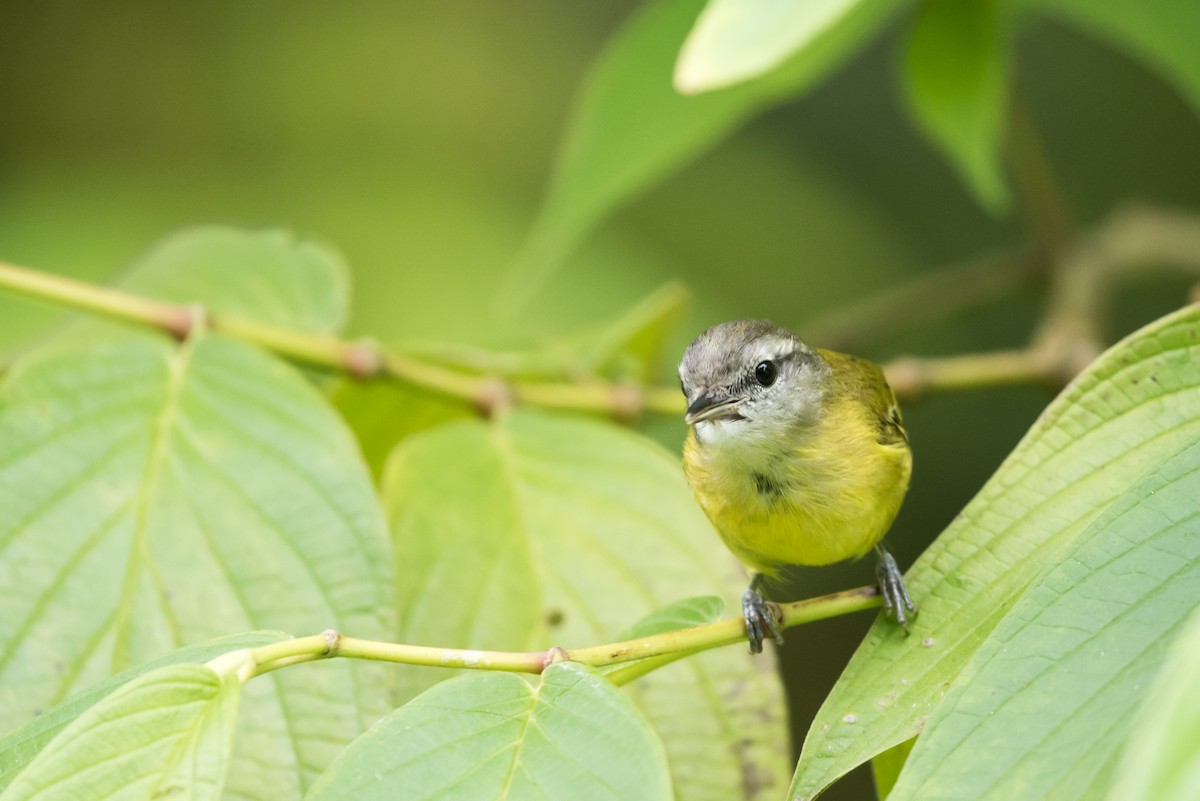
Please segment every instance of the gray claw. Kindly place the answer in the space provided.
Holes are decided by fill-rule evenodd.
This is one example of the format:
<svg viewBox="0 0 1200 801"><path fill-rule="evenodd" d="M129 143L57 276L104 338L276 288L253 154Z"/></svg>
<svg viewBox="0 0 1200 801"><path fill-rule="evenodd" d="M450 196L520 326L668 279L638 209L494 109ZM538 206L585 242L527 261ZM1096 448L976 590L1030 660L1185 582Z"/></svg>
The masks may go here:
<svg viewBox="0 0 1200 801"><path fill-rule="evenodd" d="M905 610L915 617L918 611L916 604L910 598L901 572L893 556L881 547L877 547L880 558L876 570L878 582L884 603L885 614L895 619L907 635L909 619Z"/></svg>
<svg viewBox="0 0 1200 801"><path fill-rule="evenodd" d="M762 652L762 645L765 635L769 634L777 645L783 645L783 637L777 626L774 614L762 597L757 591L752 588L743 593L742 601L746 630L751 654L757 654Z"/></svg>

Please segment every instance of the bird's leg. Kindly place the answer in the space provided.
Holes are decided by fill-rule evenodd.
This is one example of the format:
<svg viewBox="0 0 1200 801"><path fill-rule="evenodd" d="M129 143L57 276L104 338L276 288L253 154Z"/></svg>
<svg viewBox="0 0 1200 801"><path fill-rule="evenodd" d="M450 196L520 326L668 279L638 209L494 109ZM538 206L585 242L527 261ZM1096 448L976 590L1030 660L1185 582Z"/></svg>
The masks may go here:
<svg viewBox="0 0 1200 801"><path fill-rule="evenodd" d="M876 572L878 582L884 603L885 615L894 618L907 634L908 630L908 617L906 611L915 617L918 609L909 596L903 577L894 558L880 543L875 548L879 556Z"/></svg>
<svg viewBox="0 0 1200 801"><path fill-rule="evenodd" d="M763 578L763 574L759 573L754 575L749 587L742 596L742 605L746 631L752 654L761 653L764 636L769 634L777 645L783 645L783 637L777 625L773 611L758 590Z"/></svg>

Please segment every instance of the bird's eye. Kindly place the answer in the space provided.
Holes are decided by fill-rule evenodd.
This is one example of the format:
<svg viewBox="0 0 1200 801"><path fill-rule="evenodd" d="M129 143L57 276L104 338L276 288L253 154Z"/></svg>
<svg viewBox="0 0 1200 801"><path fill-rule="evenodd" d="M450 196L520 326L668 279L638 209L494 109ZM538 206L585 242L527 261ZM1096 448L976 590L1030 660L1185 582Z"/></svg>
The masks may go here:
<svg viewBox="0 0 1200 801"><path fill-rule="evenodd" d="M773 361L767 360L759 363L755 369L755 379L762 387L769 387L775 382L778 372L776 364Z"/></svg>

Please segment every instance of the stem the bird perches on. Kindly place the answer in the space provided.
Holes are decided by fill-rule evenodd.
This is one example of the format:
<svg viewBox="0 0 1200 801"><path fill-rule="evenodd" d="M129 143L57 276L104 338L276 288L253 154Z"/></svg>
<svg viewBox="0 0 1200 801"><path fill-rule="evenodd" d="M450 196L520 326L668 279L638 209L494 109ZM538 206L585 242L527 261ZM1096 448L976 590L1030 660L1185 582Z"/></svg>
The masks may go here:
<svg viewBox="0 0 1200 801"><path fill-rule="evenodd" d="M555 647L544 651L510 652L425 646L358 639L331 631L249 649L252 667L246 678L296 664L338 657L447 668L540 673L553 662L570 660L598 667L631 663L606 675L617 684L623 684L652 670L694 653L743 641L746 637L744 622L740 617L621 642L571 649ZM784 627L788 627L879 607L882 602L876 587L868 586L819 597L780 605Z"/></svg>

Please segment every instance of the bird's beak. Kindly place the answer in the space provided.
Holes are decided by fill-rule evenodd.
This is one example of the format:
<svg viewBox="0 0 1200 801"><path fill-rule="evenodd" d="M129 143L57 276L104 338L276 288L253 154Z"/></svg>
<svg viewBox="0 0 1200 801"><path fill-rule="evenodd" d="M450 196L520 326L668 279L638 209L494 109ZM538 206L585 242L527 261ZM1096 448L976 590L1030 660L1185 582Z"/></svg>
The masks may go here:
<svg viewBox="0 0 1200 801"><path fill-rule="evenodd" d="M729 419L734 420L745 419L737 410L736 398L720 395L713 392L704 392L690 404L685 415L685 422L690 426L702 421Z"/></svg>

